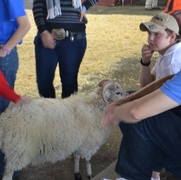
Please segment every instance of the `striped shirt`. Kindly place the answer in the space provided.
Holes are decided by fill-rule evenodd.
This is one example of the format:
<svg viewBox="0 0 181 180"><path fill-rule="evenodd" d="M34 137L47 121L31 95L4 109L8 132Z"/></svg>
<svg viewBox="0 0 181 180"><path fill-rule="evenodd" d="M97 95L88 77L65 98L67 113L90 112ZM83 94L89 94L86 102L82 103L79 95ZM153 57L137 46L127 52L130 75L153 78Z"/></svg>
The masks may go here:
<svg viewBox="0 0 181 180"><path fill-rule="evenodd" d="M87 22L88 21L84 18L81 23L80 21L80 9L77 9L72 6L72 0L61 0L61 7L62 15L58 16L53 19L47 19L47 13L48 15L46 4L46 0L34 0L33 5L33 11L34 19L38 29L38 32L41 33L46 30L50 31L55 28L63 28L66 30L74 32L81 32L85 31L85 25ZM85 6L87 10L92 6L93 6L99 1L97 0L86 0L83 4L83 6Z"/></svg>

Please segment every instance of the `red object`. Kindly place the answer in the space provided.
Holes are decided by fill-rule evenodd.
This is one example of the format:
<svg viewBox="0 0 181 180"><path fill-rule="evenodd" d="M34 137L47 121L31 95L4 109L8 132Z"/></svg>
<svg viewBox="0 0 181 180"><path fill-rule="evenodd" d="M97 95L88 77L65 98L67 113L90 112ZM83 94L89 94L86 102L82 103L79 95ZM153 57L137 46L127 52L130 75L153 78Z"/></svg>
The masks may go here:
<svg viewBox="0 0 181 180"><path fill-rule="evenodd" d="M2 72L0 70L0 96L1 96L6 99L15 103L17 103L20 98L20 96L14 92L14 90L10 87L5 78Z"/></svg>
<svg viewBox="0 0 181 180"><path fill-rule="evenodd" d="M122 5L122 0L99 0L97 4L97 5L104 6L115 6ZM131 0L124 0L124 5L129 4L131 4ZM138 2L141 0L132 0L132 3Z"/></svg>
<svg viewBox="0 0 181 180"><path fill-rule="evenodd" d="M180 29L180 34L181 32L181 0L168 0L165 8L163 12L170 14L176 18L174 19L176 19Z"/></svg>

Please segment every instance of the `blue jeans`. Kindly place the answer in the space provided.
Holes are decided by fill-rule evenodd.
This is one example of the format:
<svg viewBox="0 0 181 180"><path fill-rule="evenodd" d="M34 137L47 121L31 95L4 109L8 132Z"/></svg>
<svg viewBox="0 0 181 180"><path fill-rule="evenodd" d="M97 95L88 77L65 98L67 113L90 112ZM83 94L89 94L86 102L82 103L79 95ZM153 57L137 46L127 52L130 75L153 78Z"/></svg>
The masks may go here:
<svg viewBox="0 0 181 180"><path fill-rule="evenodd" d="M120 176L130 180L150 180L152 173L152 171L155 167L159 169L164 165L166 169L170 170L170 164L167 166L165 166L169 158L174 164L175 169L171 168L174 171L170 171L179 177L181 177L180 173L181 173L180 169L181 165L181 142L180 144L181 136L181 120L180 116L181 110L181 106L178 107L173 109L152 117L146 119L138 123L134 124L130 124L126 127L120 148L118 159L115 170Z"/></svg>
<svg viewBox="0 0 181 180"><path fill-rule="evenodd" d="M16 75L19 65L19 61L17 52L17 48L16 47L12 49L10 54L4 57L0 57L0 69L3 73L7 81L12 88L14 88L14 84L16 79ZM8 106L10 102L7 100L1 97L0 98L0 113L4 112L5 110ZM0 174L4 175L4 152L3 154L1 150L0 152ZM15 172L14 175L15 176L17 176L19 172Z"/></svg>
<svg viewBox="0 0 181 180"><path fill-rule="evenodd" d="M37 84L39 92L40 95L44 97L51 98L55 98L55 89L53 85L53 82L57 65L58 63L59 67L59 75L61 80L62 86L62 98L65 98L78 91L78 79L77 81L79 68L83 58L86 48L87 43L86 40L86 33L84 32L74 33L74 40L72 41L71 42L70 37L66 37L65 39L61 40L56 40L56 47L53 49L44 48L41 39L40 35L36 35L34 42L35 46L36 68Z"/></svg>
<svg viewBox="0 0 181 180"><path fill-rule="evenodd" d="M14 84L16 79L16 75L18 68L19 64L18 63L18 59L17 48L15 47L16 48L12 49L11 53L8 55L4 57L0 57L0 69L3 73L7 81L12 88L14 88ZM7 100L1 97L0 98L0 113L2 113L8 106L10 102Z"/></svg>

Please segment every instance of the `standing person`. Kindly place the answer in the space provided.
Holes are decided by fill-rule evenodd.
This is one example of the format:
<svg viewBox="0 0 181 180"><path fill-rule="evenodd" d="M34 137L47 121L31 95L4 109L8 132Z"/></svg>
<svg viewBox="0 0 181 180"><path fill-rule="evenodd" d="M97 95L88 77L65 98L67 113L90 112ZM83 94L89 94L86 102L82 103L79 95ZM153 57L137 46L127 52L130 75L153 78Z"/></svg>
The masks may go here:
<svg viewBox="0 0 181 180"><path fill-rule="evenodd" d="M181 9L180 10L181 6L181 1L179 0L168 0L166 4L166 6L164 10L163 11L163 12L171 14L175 12L176 11L180 11Z"/></svg>
<svg viewBox="0 0 181 180"><path fill-rule="evenodd" d="M58 0L54 1L46 0L34 0L33 5L33 12L36 25L37 25L38 31L34 41L35 47L36 73L37 79L37 84L40 96L51 98L55 98L56 95L54 85L53 87L53 82L55 74L55 70L58 63L59 69L59 73L62 85L62 98L65 98L78 91L78 74L79 68L83 58L86 48L86 34L85 32L87 20L86 17L86 11L92 6L96 4L98 0L85 0L82 5L81 0Z"/></svg>
<svg viewBox="0 0 181 180"><path fill-rule="evenodd" d="M181 148L180 144L181 134L181 120L180 116L181 108L181 70L170 80L168 80L161 88L155 84L163 80L161 79L150 84L136 93L132 94L126 98L118 101L109 106L103 118L103 125L110 126L121 123L119 122L129 123L127 130L124 135L122 140L117 163L116 168L116 172L121 177L116 180L149 180L152 173L153 168L157 162L158 157L164 165L167 156L171 157L177 164L181 166ZM140 96L141 91L149 92L149 94L145 93L145 96ZM151 86L155 88L159 88L150 93ZM134 98L135 95L138 98Z"/></svg>
<svg viewBox="0 0 181 180"><path fill-rule="evenodd" d="M0 13L0 22L1 26L0 31L0 69L2 72L11 88L14 88L14 85L18 68L18 57L16 45L22 43L22 39L29 30L30 28L30 24L26 15L26 13L24 7L24 1L22 0L15 1L13 0L1 0L0 3L1 10ZM10 101L5 99L2 97L0 97L0 113L2 113L8 106L10 102ZM4 155L1 151L0 154L0 174L3 175L4 171ZM14 174L14 179L16 175L18 174Z"/></svg>
<svg viewBox="0 0 181 180"><path fill-rule="evenodd" d="M160 7L158 7L158 0L146 0L145 3L145 10L160 10Z"/></svg>

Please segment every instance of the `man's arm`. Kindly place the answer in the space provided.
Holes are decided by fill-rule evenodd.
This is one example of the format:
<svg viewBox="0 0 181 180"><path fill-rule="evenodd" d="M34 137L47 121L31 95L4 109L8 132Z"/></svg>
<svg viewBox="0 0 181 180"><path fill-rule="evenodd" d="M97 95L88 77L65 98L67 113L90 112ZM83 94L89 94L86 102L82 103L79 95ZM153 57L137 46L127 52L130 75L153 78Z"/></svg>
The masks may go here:
<svg viewBox="0 0 181 180"><path fill-rule="evenodd" d="M150 66L142 66L140 72L139 81L140 79L140 84L141 88L142 88L149 84L155 80L155 76L152 74L151 73Z"/></svg>
<svg viewBox="0 0 181 180"><path fill-rule="evenodd" d="M132 101L142 97L150 93L151 93L156 90L160 88L167 80L171 79L174 75L170 75L166 76L160 79L149 84L143 88L142 88L134 93L131 94L125 98L117 101L111 104L114 105L118 106L126 102Z"/></svg>
<svg viewBox="0 0 181 180"><path fill-rule="evenodd" d="M160 90L159 89L148 95L130 102L125 103L120 106L112 106L107 110L105 115L103 118L103 124L107 126L117 125L121 122L130 123L135 123L140 121L144 119L158 114L175 107L179 105L179 104L167 96Z"/></svg>

